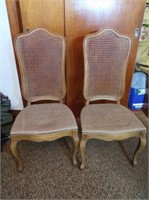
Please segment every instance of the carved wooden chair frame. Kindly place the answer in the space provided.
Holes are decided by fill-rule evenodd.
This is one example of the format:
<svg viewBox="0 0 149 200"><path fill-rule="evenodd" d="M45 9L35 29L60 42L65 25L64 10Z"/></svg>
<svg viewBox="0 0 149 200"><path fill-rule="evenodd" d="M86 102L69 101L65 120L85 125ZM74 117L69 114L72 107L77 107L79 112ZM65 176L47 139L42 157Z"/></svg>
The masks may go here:
<svg viewBox="0 0 149 200"><path fill-rule="evenodd" d="M135 151L133 158L133 164L136 165L137 165L137 160L138 154L142 151L145 146L146 142L146 131L136 131L132 133L127 132L123 134L116 134L116 133L111 135L111 134L101 134L86 133L88 134L83 133L82 136L80 144L80 148L82 160L80 167L82 170L85 166L85 156L86 144L88 140L93 139L97 139L101 140L110 141L116 140L117 141L121 141L128 138L134 137L138 137L139 139L139 143ZM107 31L111 31L116 35L119 37L126 38L128 39L129 43L129 44L131 47L131 41L129 37L125 35L123 35L112 29L104 29L94 33L88 34L84 39L83 43L84 63L85 72L84 75L84 88L83 93L86 100L85 104L88 105L90 102L98 100L109 100L116 101L118 105L119 103L120 105L120 100L123 95L125 87L125 80L126 68L125 68L123 72L123 76L121 92L119 96L120 97L108 96L100 96L102 95L94 96L92 97L88 95L88 91L87 86L89 74L88 70L89 66L88 67L87 50L87 42L89 38L94 38L99 36L102 35L103 32ZM130 51L130 46L129 49L129 50L127 58L125 64L127 66Z"/></svg>
<svg viewBox="0 0 149 200"><path fill-rule="evenodd" d="M65 38L61 35L49 32L42 28L38 28L29 32L23 33L17 36L15 40L15 47L16 53L18 60L20 69L21 79L21 83L23 96L27 101L27 105L31 105L32 102L40 101L45 100L50 100L59 101L60 103L64 103L64 99L66 94L65 75L65 51L66 47L65 42ZM19 52L17 45L17 42L18 38L22 37L26 37L35 32L39 30L41 30L45 32L50 36L54 37L59 38L62 40L63 44L63 49L62 68L62 72L61 76L62 76L63 95L59 98L54 96L44 96L36 97L32 98L28 97L26 83L26 76L27 76L24 69L25 69L22 61L20 57ZM64 131L60 131L48 134L37 134L39 135L31 134L28 135L24 134L12 134L11 137L11 143L10 147L13 155L16 159L18 164L18 170L19 172L23 171L23 167L22 160L19 153L17 149L17 143L22 140L38 142L48 141L52 141L66 136L72 137L73 141L74 141L73 160L73 164L76 165L77 163L76 157L79 140L78 135L78 130L66 130Z"/></svg>

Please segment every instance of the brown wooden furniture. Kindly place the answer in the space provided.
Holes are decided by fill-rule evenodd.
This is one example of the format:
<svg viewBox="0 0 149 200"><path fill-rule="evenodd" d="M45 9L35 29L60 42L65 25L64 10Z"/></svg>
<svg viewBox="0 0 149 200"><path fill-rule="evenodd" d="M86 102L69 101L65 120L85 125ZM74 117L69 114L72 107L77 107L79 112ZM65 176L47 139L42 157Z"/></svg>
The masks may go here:
<svg viewBox="0 0 149 200"><path fill-rule="evenodd" d="M118 140L122 140L133 137L139 137L140 143L134 155L133 162L135 166L137 163L137 157L138 153L142 150L146 143L146 129L140 120L127 108L119 104L125 90L126 74L131 45L131 41L129 37L124 35L120 34L112 29L105 29L98 32L90 34L85 37L83 45L84 55L85 76L84 79L84 96L86 100L86 106L82 109L81 114L81 119L82 137L80 147L82 158L81 169L84 168L85 158L85 152L86 142L90 139L99 139L107 141ZM97 100L107 100L116 101L117 104L112 103L100 104L93 104L89 105L90 102L96 101Z"/></svg>
<svg viewBox="0 0 149 200"><path fill-rule="evenodd" d="M18 35L15 41L15 48L19 64L20 71L21 77L21 83L23 96L26 100L28 102L28 106L23 109L18 115L15 121L11 131L11 150L14 156L17 160L19 165L18 170L21 171L23 170L22 162L19 154L17 150L17 143L22 140L27 140L37 142L48 141L52 141L63 137L68 136L72 137L74 142L73 164L77 164L76 158L77 148L79 140L78 137L77 125L74 117L71 111L67 106L63 104L66 93L65 78L65 47L66 49L65 39L63 36L51 33L42 28L38 28L33 31ZM57 101L61 103L53 103L37 104L31 105L31 103L38 102L36 101L48 100Z"/></svg>
<svg viewBox="0 0 149 200"><path fill-rule="evenodd" d="M128 68L126 74L126 85L123 97L122 96L121 103L127 107L128 98L135 61L138 43L139 34L135 36L135 31L138 27L138 34L141 28L142 22L146 1L147 0L135 0L135 2L131 0L92 0L6 0L8 13L12 36L12 40L19 33L23 32L27 29L31 30L38 27L42 27L50 31L64 35L67 40L66 67L67 96L66 99L68 105L76 116L80 116L80 111L84 105L83 88L84 67L83 54L83 39L86 34L94 32L105 27L110 27L117 30L122 33L127 35L132 38L132 46L128 63Z"/></svg>

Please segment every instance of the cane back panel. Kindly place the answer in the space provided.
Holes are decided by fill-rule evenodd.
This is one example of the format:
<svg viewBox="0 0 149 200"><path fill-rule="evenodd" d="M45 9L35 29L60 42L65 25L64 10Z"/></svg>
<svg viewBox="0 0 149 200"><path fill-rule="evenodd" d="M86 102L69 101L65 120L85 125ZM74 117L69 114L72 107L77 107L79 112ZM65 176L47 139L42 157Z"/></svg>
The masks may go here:
<svg viewBox="0 0 149 200"><path fill-rule="evenodd" d="M26 100L31 102L33 101L47 99L56 100L60 100L64 98L66 92L65 85L65 40L62 36L51 33L41 28L38 28L28 33L23 33L16 37L15 43L15 47L19 64L21 75L21 82L23 95Z"/></svg>
<svg viewBox="0 0 149 200"><path fill-rule="evenodd" d="M125 77L128 59L129 54L131 45L131 41L129 37L119 34L115 31L111 29L105 29L96 33L90 34L85 37L83 45L84 55L85 68L84 89L84 96L86 100L90 101L102 99L119 100L122 96L124 91L125 81Z"/></svg>

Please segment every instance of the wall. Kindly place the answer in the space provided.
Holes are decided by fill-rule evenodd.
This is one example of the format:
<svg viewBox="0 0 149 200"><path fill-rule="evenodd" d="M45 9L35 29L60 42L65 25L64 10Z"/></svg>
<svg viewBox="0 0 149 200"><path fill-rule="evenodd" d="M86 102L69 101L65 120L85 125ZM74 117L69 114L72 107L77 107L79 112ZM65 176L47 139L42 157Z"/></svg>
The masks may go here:
<svg viewBox="0 0 149 200"><path fill-rule="evenodd" d="M21 94L20 89L17 72L13 49L12 44L10 30L6 8L5 0L1 0L0 3L0 45L0 53L1 57L0 62L0 91L6 95L8 96L11 101L11 109L14 110L21 110L23 107Z"/></svg>

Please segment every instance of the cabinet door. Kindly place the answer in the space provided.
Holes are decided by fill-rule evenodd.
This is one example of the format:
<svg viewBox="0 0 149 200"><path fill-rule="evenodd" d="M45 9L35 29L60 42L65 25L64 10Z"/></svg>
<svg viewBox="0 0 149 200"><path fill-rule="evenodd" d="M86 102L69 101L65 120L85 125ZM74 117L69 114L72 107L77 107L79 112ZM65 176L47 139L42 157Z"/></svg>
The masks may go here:
<svg viewBox="0 0 149 200"><path fill-rule="evenodd" d="M130 86L133 72L137 49L139 36L135 35L135 31L138 27L140 31L144 11L145 5L146 0L134 0L136 1L128 0L65 0L65 23L67 43L67 102L70 107L77 117L79 115L80 111L84 104L83 91L83 76L84 72L83 53L83 47L82 49L83 40L86 34L97 31L105 27L113 28L117 30L121 33L130 36L132 39L132 48L130 53L130 57L126 77L126 87L124 95L121 101L122 105L127 105Z"/></svg>
<svg viewBox="0 0 149 200"><path fill-rule="evenodd" d="M20 0L20 9L22 21L23 30L30 28L28 29L30 29L38 27L42 27L47 29L47 30L59 33L64 34L64 7L63 0Z"/></svg>
<svg viewBox="0 0 149 200"><path fill-rule="evenodd" d="M9 19L12 37L12 39L19 33L24 31L27 29L32 29L37 27L41 27L45 28L50 31L56 32L62 34L66 37L67 43L66 73L67 79L67 103L72 110L76 116L79 116L81 110L84 105L83 90L84 65L83 62L83 47L82 49L83 39L86 34L97 31L102 28L107 27L113 28L124 34L131 36L132 40L132 47L128 67L126 78L126 86L125 93L122 99L122 104L127 105L128 98L132 75L133 72L138 43L138 37L134 36L135 31L136 27L140 29L144 11L145 5L146 0L135 0L135 5L133 0L6 0Z"/></svg>
<svg viewBox="0 0 149 200"><path fill-rule="evenodd" d="M15 35L20 32L23 32L29 29L29 30L33 29L37 27L41 27L53 32L57 33L64 34L64 0L6 0L9 19L11 30L12 35L12 39L14 39Z"/></svg>

